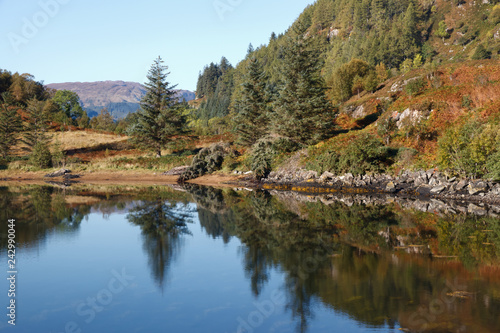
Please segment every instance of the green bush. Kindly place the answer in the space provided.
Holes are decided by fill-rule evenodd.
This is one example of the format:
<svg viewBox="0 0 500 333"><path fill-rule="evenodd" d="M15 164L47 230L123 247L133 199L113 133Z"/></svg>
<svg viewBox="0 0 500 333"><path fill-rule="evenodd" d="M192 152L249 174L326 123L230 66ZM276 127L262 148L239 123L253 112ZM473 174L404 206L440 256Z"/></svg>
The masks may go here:
<svg viewBox="0 0 500 333"><path fill-rule="evenodd" d="M446 170L451 174L474 178L483 176L492 172L493 177L498 166L494 158L498 153L500 142L500 126L492 124L484 124L474 119L463 124L447 130L438 142L438 163L442 170Z"/></svg>
<svg viewBox="0 0 500 333"><path fill-rule="evenodd" d="M30 156L30 164L34 166L42 169L49 168L52 166L52 156L47 144L43 142L38 142L34 146Z"/></svg>
<svg viewBox="0 0 500 333"><path fill-rule="evenodd" d="M478 60L487 59L491 58L491 52L487 50L483 44L479 44L476 48L474 54L472 55L472 59L474 60Z"/></svg>
<svg viewBox="0 0 500 333"><path fill-rule="evenodd" d="M488 171L487 178L492 179L496 181L500 181L500 147L497 147L497 149L496 153L490 155L486 163L486 167Z"/></svg>
<svg viewBox="0 0 500 333"><path fill-rule="evenodd" d="M215 144L210 147L202 149L194 158L191 165L187 171L180 177L179 181L182 182L189 180L194 179L221 169L225 157L229 151L229 145Z"/></svg>
<svg viewBox="0 0 500 333"><path fill-rule="evenodd" d="M496 24L500 23L500 6L498 5L496 5L491 12L489 16L489 21L494 25L498 25Z"/></svg>
<svg viewBox="0 0 500 333"><path fill-rule="evenodd" d="M392 158L393 152L387 147L377 138L370 134L364 134L351 141L345 148L336 150L330 149L319 156L312 161L308 163L308 167L320 173L327 171L337 174L351 173L355 175L365 174L369 172L374 173L380 173L385 171L387 166L393 163Z"/></svg>
<svg viewBox="0 0 500 333"><path fill-rule="evenodd" d="M273 167L273 162L277 163L281 157L298 150L303 147L298 143L285 137L281 137L277 138L263 138L253 145L250 157L250 167L251 169L259 180L268 176Z"/></svg>
<svg viewBox="0 0 500 333"><path fill-rule="evenodd" d="M425 81L421 78L420 78L419 78L409 81L405 87L405 89L406 93L410 96L415 96L419 94L423 89L425 86Z"/></svg>

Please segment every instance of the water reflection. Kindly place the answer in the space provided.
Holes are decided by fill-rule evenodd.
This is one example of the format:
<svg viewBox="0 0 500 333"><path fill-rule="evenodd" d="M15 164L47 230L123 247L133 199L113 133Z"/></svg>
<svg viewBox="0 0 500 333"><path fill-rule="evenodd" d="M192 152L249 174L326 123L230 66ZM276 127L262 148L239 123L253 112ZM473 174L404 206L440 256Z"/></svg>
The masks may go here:
<svg viewBox="0 0 500 333"><path fill-rule="evenodd" d="M90 211L90 207L82 205L73 207L67 204L63 192L52 187L34 187L14 193L7 188L0 188L0 218L2 222L14 218L19 222L16 225L16 236L18 247L23 247L29 249L36 249L45 239L52 232L69 235L78 231L80 224L84 218ZM2 236L0 240L2 250L6 249L7 245L7 223L1 223L1 228L0 232Z"/></svg>
<svg viewBox="0 0 500 333"><path fill-rule="evenodd" d="M152 277L160 291L167 288L170 277L176 274L172 264L183 251L191 222L198 218L202 229L208 236L227 244L236 238L243 244L238 250L241 266L233 268L244 272L248 287L255 300L259 300L277 273L282 277L280 288L287 298L283 309L295 323L297 332L308 332L325 308L347 316L366 327L391 329L400 327L410 331L437 332L498 332L500 328L500 223L497 217L466 214L438 214L410 209L398 203L381 205L304 196L281 192L219 190L207 187L188 185L182 193L162 187L123 191L111 190L65 190L48 187L35 187L16 189L0 188L0 218L4 221L14 217L18 220L17 237L25 248L35 247L51 233L71 234L77 232L86 216L93 211L110 214L126 210L128 222L140 227L143 245ZM6 238L1 238L2 251L6 250ZM2 223L2 233L6 234L6 223Z"/></svg>
<svg viewBox="0 0 500 333"><path fill-rule="evenodd" d="M130 210L130 214L127 215L127 219L132 223L141 227L144 245L143 246L148 258L148 262L154 279L159 287L163 290L169 268L171 264L176 258L180 251L183 244L183 239L180 235L190 234L187 225L188 222L192 222L193 210L188 204L179 204L162 200L157 200L142 203Z"/></svg>
<svg viewBox="0 0 500 333"><path fill-rule="evenodd" d="M201 210L210 211L200 215L200 222L211 236L237 237L246 245L241 250L242 264L256 299L268 282L272 269L286 272L283 288L287 297L286 309L297 323L296 332L307 332L309 324L315 317L315 305L319 302L347 315L369 327L381 327L394 328L398 322L403 328L411 331L446 332L457 331L470 332L497 332L500 327L500 280L498 264L500 244L499 219L469 215L439 215L402 209L394 205L383 206L356 204L347 205L336 200L327 205L311 198L284 194L273 196L266 192L233 192L191 186L189 190ZM207 207L207 196L218 199L209 203L212 207ZM487 280L489 284L477 283Z"/></svg>

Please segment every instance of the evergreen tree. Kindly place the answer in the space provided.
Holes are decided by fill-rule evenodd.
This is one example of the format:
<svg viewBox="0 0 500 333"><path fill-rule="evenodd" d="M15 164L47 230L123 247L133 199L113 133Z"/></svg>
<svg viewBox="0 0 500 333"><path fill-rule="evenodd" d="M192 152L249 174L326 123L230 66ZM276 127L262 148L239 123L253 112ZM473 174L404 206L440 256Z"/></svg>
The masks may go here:
<svg viewBox="0 0 500 333"><path fill-rule="evenodd" d="M17 108L9 104L9 98L7 93L3 93L2 96L0 114L0 153L5 159L8 155L10 150L13 146L17 144L18 140L18 136L22 129L22 124L20 116L17 112Z"/></svg>
<svg viewBox="0 0 500 333"><path fill-rule="evenodd" d="M131 129L134 140L138 144L154 151L157 157L161 157L161 151L163 146L169 142L174 135L181 133L185 121L174 90L176 86L172 86L167 80L169 74L168 67L163 65L163 60L159 56L154 62L149 71L147 77L148 81L144 84L146 92L140 103L141 107L137 114L137 122Z"/></svg>
<svg viewBox="0 0 500 333"><path fill-rule="evenodd" d="M48 142L48 138L46 133L48 128L46 115L44 111L45 102L33 99L28 102L26 110L27 118L27 123L22 141L25 145L25 150L32 151L35 146L40 147Z"/></svg>
<svg viewBox="0 0 500 333"><path fill-rule="evenodd" d="M106 108L101 109L101 110L99 115L93 118L89 122L92 129L94 129L102 131L107 131L111 132L115 130L116 126L116 124L108 109Z"/></svg>
<svg viewBox="0 0 500 333"><path fill-rule="evenodd" d="M289 138L299 143L312 143L324 136L329 130L332 123L332 107L325 95L325 84L320 74L320 70L323 64L319 59L318 50L311 47L313 40L297 33L297 37L289 37L283 50L281 72L281 82L278 95L274 105L275 107L272 122L273 129L276 134ZM295 30L300 32L304 30L299 23Z"/></svg>
<svg viewBox="0 0 500 333"><path fill-rule="evenodd" d="M366 76L364 79L363 86L365 91L371 92L373 93L377 88L379 83L377 73L374 71L370 71Z"/></svg>
<svg viewBox="0 0 500 333"><path fill-rule="evenodd" d="M81 128L87 128L89 127L90 119L88 116L87 112L84 110L83 109L82 115L76 119L77 125Z"/></svg>
<svg viewBox="0 0 500 333"><path fill-rule="evenodd" d="M402 19L402 33L399 39L400 47L405 57L409 58L413 56L417 50L417 20L415 6L412 1L410 2L404 15Z"/></svg>
<svg viewBox="0 0 500 333"><path fill-rule="evenodd" d="M253 43L250 43L247 50L247 55L251 55L255 50L252 44Z"/></svg>
<svg viewBox="0 0 500 333"><path fill-rule="evenodd" d="M237 103L237 109L238 113L235 119L235 130L238 135L239 140L243 145L250 146L254 144L268 132L268 105L269 99L266 93L266 83L267 79L257 58L252 58L247 66L247 73L244 77L244 82L242 85L242 90L240 99Z"/></svg>
<svg viewBox="0 0 500 333"><path fill-rule="evenodd" d="M448 30L447 26L445 21L440 21L437 29L436 34L438 37L442 38L443 41L443 43L445 38L449 38L450 36L447 30Z"/></svg>

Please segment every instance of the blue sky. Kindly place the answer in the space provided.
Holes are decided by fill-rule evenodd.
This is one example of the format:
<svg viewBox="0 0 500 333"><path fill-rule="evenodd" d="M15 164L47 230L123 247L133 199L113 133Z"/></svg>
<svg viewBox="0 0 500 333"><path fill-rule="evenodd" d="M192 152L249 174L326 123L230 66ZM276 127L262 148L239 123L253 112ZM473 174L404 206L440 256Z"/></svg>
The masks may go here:
<svg viewBox="0 0 500 333"><path fill-rule="evenodd" d="M234 66L245 56L249 43L257 46L267 43L272 32L284 32L312 0L189 0L185 1L157 0L127 1L127 0L0 0L0 68L14 72L29 73L46 83L103 81L108 80L118 80L144 82L148 70L155 58L160 55L169 67L169 81L182 89L195 90L198 72L207 64L218 61L225 55Z"/></svg>

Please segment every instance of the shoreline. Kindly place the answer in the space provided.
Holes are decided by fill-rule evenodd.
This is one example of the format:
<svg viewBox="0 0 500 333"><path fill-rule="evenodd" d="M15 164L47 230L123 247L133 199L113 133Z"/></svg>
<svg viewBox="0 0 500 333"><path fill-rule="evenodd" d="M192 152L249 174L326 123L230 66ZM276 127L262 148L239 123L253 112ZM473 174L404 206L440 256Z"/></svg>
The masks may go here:
<svg viewBox="0 0 500 333"><path fill-rule="evenodd" d="M126 171L103 171L81 172L70 173L70 175L79 177L67 179L62 176L54 177L46 177L48 171L39 171L35 172L9 173L0 172L0 186L9 186L22 184L27 185L66 185L68 186L80 184L91 185L126 185L130 186L137 185L176 185L179 176L175 175L164 175L158 172ZM242 176L216 174L214 175L208 175L192 180L186 183L218 187L234 187Z"/></svg>
<svg viewBox="0 0 500 333"><path fill-rule="evenodd" d="M381 195L416 200L430 200L435 199L449 201L457 201L500 206L500 183L483 180L467 180L449 179L440 173L434 170L410 172L406 171L396 177L384 174L374 175L354 176L350 174L339 176L326 172L319 177L315 171L300 170L292 175L274 172L267 178L259 182L244 175L230 174L208 174L185 183L213 187L261 189L271 191L282 191L313 195L328 195L333 194L357 196L376 196ZM178 185L178 175L164 175L163 173L147 171L114 171L105 170L97 171L68 173L69 179L62 176L54 177L46 177L48 171L26 172L19 173L0 171L0 186L27 185L52 185L66 187L79 184L88 185L144 186L161 185Z"/></svg>

